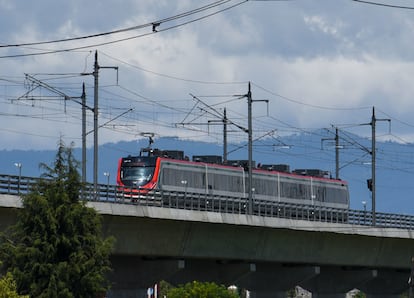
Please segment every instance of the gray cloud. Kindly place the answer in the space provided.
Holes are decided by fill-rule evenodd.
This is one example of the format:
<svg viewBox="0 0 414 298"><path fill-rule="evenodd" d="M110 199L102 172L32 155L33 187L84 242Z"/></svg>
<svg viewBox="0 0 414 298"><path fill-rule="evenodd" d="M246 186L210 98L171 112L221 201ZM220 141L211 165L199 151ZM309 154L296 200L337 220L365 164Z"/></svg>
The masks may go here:
<svg viewBox="0 0 414 298"><path fill-rule="evenodd" d="M63 135L80 143L80 107L73 102L61 103L54 101L13 101L28 90L24 83L24 73L79 73L93 71L93 51L98 48L100 66L119 66L119 86L113 71L104 69L100 70L100 124L109 121L130 108L135 110L99 130L102 142L138 138L140 132L152 130L161 136L178 135L215 141L220 138L220 129L195 126L201 133L175 126L189 115L200 122L206 122L212 118L197 106L189 93L200 96L209 95L204 100L218 109L227 108L229 115L244 126L246 122L246 105L243 99L237 101L232 95L246 93L248 81L252 81L254 98L271 100L269 114L265 105L255 105L254 112L257 136L275 128L282 128L292 133L300 129L328 127L332 124L359 123L369 120L371 107L375 105L380 113L390 115L394 120L393 133L407 140L413 141L411 116L412 110L412 49L413 31L412 11L371 6L344 0L338 1L280 1L249 2L220 14L181 27L151 35L100 47L33 57L0 59L0 105L4 115L0 117L0 136L10 141L2 142L2 149L33 147L38 148L54 148L58 138ZM67 1L63 3L52 1L27 2L2 0L0 4L2 15L0 19L1 44L33 42L86 35L147 23L194 9L193 1ZM46 45L0 49L0 56L76 47L151 33L151 27L130 32L93 39ZM93 80L91 76L64 78L57 76L36 75L72 96L79 96L81 83L86 81L89 104L92 100ZM184 20L161 24L157 29L165 29L185 21ZM241 132L233 134L233 141L242 141L245 137ZM36 95L50 95L44 90L36 90ZM223 97L209 97L212 95L228 95ZM365 134L366 129L360 129L360 133ZM197 6L211 2L204 1Z"/></svg>

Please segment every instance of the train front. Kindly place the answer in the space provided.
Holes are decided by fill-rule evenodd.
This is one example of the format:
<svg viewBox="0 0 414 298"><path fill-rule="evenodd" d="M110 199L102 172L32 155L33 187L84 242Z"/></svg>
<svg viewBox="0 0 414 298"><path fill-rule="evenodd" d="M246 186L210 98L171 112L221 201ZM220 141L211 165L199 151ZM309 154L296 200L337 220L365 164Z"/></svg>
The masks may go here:
<svg viewBox="0 0 414 298"><path fill-rule="evenodd" d="M157 178L158 176L156 171L157 167L157 157L151 156L139 156L131 157L119 158L117 176L118 194L122 197L136 200L139 199L147 198L148 194L156 187Z"/></svg>

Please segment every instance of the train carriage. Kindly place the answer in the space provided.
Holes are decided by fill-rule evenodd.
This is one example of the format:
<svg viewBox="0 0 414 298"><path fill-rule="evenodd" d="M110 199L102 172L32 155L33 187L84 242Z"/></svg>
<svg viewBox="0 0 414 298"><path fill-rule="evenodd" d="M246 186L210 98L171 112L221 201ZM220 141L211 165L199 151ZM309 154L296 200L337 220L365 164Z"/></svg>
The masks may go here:
<svg viewBox="0 0 414 298"><path fill-rule="evenodd" d="M124 197L134 199L144 198L148 193L160 190L182 192L190 194L220 197L229 197L246 200L249 187L247 173L244 168L205 162L198 156L196 161L190 161L177 151L173 151L174 158L170 158L169 151L156 151L156 153L146 156L126 157L119 160L117 180L118 185ZM305 172L300 171L288 172L256 168L252 171L253 175L252 179L253 199L257 202L264 202L309 205L315 207L349 209L349 197L348 186L345 181L327 178L320 175L312 176L308 173L322 173L318 170Z"/></svg>

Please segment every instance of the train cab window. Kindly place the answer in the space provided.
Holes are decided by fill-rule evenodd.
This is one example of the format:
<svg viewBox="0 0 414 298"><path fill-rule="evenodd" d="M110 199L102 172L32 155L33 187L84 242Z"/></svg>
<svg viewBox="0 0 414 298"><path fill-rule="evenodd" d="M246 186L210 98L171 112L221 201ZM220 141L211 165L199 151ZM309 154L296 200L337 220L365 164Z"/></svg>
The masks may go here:
<svg viewBox="0 0 414 298"><path fill-rule="evenodd" d="M126 181L136 181L136 186L140 186L144 185L150 181L153 175L154 169L154 167L125 167L121 169L121 180Z"/></svg>

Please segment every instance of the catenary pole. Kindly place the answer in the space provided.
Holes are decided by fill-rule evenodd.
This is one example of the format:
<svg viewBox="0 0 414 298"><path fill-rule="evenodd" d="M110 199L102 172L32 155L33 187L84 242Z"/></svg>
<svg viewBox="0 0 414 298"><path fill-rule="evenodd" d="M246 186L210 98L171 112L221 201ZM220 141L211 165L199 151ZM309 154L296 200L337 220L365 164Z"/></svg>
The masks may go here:
<svg viewBox="0 0 414 298"><path fill-rule="evenodd" d="M82 102L81 101L82 109L82 199L84 199L83 196L84 195L83 190L86 183L86 98L85 83L83 83L82 88L82 94L81 98Z"/></svg>
<svg viewBox="0 0 414 298"><path fill-rule="evenodd" d="M267 100L255 100L253 102L252 96L251 87L251 83L249 80L248 87L248 92L246 96L248 103L248 127L247 131L248 135L248 191L248 214L253 214L253 190L254 192L253 183L253 171L252 173L253 165L253 141L252 137L253 133L252 122L252 103L255 102L266 102L268 105L269 101Z"/></svg>
<svg viewBox="0 0 414 298"><path fill-rule="evenodd" d="M338 128L336 128L335 133L335 165L336 163L335 172L335 178L338 179L339 179L339 141Z"/></svg>
<svg viewBox="0 0 414 298"><path fill-rule="evenodd" d="M93 123L94 127L93 131L94 133L94 149L93 156L94 154L93 169L93 180L94 196L97 197L98 187L98 145L99 147L98 138L98 131L99 127L98 125L99 105L98 101L99 95L98 96L99 80L99 70L103 68L109 68L117 70L117 85L118 83L118 67L114 66L100 66L98 63L98 53L96 49L95 53L94 70L92 73L85 73L82 75L93 75L94 79L94 105L93 109L94 119Z"/></svg>
<svg viewBox="0 0 414 298"><path fill-rule="evenodd" d="M371 155L372 159L371 163L372 169L371 168L372 174L372 194L371 192L372 198L372 225L375 226L376 224L376 164L375 166L376 160L376 137L375 139L376 131L376 124L375 109L373 106L372 111L372 118L371 122L372 134L372 144Z"/></svg>
<svg viewBox="0 0 414 298"><path fill-rule="evenodd" d="M375 113L375 107L373 107L372 110L372 117L370 125L371 125L372 131L372 144L371 155L372 159L371 163L372 167L371 190L372 194L372 225L375 226L376 224L376 122L379 121L387 121L391 124L391 119L380 119L376 118Z"/></svg>
<svg viewBox="0 0 414 298"><path fill-rule="evenodd" d="M98 84L99 70L98 57L98 53L99 52L95 51L95 58L93 75L94 77L94 106L93 111L94 115L94 119L93 123L94 127L94 151L93 156L94 154L93 167L93 176L94 194L95 198L97 195L98 173Z"/></svg>
<svg viewBox="0 0 414 298"><path fill-rule="evenodd" d="M251 85L249 81L248 86L247 100L248 102L248 214L252 214L253 210L253 189L252 164L253 164L252 159L252 106L252 102Z"/></svg>
<svg viewBox="0 0 414 298"><path fill-rule="evenodd" d="M226 108L224 108L223 123L223 163L226 164L227 164L227 121Z"/></svg>

